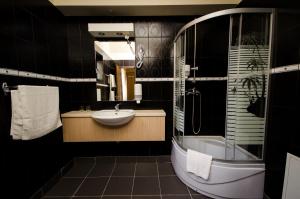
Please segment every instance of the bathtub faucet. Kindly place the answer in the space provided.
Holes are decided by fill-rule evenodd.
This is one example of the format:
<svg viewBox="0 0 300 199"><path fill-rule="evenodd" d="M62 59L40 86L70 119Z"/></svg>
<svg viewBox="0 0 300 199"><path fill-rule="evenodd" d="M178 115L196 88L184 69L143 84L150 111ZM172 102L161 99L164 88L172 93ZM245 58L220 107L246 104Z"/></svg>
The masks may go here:
<svg viewBox="0 0 300 199"><path fill-rule="evenodd" d="M187 95L199 95L200 93L195 87L194 88L188 89L186 92Z"/></svg>

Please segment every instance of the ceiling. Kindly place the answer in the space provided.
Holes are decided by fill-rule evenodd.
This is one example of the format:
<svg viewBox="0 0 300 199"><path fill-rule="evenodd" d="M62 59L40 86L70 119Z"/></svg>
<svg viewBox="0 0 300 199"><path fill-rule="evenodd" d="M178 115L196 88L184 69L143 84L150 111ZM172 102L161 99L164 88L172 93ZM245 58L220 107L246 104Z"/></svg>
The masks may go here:
<svg viewBox="0 0 300 199"><path fill-rule="evenodd" d="M237 7L241 0L174 0L49 0L52 4L58 8L65 16L179 16L200 15L204 15L215 11Z"/></svg>

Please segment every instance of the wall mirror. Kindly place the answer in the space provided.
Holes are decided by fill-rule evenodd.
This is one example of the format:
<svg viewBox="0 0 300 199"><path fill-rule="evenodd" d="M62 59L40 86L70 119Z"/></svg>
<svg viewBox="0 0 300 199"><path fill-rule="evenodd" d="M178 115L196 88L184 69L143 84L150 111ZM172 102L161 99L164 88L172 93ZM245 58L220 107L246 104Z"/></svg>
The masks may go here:
<svg viewBox="0 0 300 199"><path fill-rule="evenodd" d="M96 64L97 84L96 82L97 101L129 101L135 99L134 92L134 87L136 74L135 67L135 50L134 31L132 23L123 24L107 23L101 24L89 24L89 32L97 39L94 42L94 46L96 57Z"/></svg>

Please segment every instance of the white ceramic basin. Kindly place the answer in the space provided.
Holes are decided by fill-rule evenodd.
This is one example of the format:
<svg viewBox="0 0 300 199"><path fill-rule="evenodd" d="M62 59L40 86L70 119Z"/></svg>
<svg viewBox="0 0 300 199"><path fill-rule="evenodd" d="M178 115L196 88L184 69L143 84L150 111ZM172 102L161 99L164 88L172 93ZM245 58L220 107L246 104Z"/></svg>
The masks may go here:
<svg viewBox="0 0 300 199"><path fill-rule="evenodd" d="M113 110L105 110L97 111L93 112L92 117L95 120L100 123L104 125L113 126L117 126L125 124L132 120L135 115L135 111L130 109L120 109L119 111Z"/></svg>

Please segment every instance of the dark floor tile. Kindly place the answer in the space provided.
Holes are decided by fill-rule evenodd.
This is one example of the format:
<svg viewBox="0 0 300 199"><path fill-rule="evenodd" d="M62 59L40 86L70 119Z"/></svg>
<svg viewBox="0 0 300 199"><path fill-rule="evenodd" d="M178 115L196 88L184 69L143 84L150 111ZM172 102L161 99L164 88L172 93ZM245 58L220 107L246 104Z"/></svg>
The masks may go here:
<svg viewBox="0 0 300 199"><path fill-rule="evenodd" d="M114 164L110 163L99 164L97 163L89 175L89 177L97 177L110 176L114 167Z"/></svg>
<svg viewBox="0 0 300 199"><path fill-rule="evenodd" d="M199 193L188 187L188 189L190 193L191 194L193 199L212 199L210 197L203 195L200 193Z"/></svg>
<svg viewBox="0 0 300 199"><path fill-rule="evenodd" d="M134 180L133 196L134 195L158 195L160 194L158 178L156 177L136 177Z"/></svg>
<svg viewBox="0 0 300 199"><path fill-rule="evenodd" d="M66 173L64 177L86 177L88 173L92 168L94 166L95 160L94 158L78 158L74 159L74 164L72 168Z"/></svg>
<svg viewBox="0 0 300 199"><path fill-rule="evenodd" d="M118 156L116 159L116 163L136 163L137 157L135 156Z"/></svg>
<svg viewBox="0 0 300 199"><path fill-rule="evenodd" d="M111 164L115 163L115 161L116 157L112 156L99 156L97 157L96 158L96 164L97 164L101 163L99 164L106 163L104 164L109 163L113 163Z"/></svg>
<svg viewBox="0 0 300 199"><path fill-rule="evenodd" d="M93 197L87 196L89 197L72 197L72 199L99 199L102 197ZM54 199L56 198L51 198Z"/></svg>
<svg viewBox="0 0 300 199"><path fill-rule="evenodd" d="M71 197L43 197L43 199L71 199Z"/></svg>
<svg viewBox="0 0 300 199"><path fill-rule="evenodd" d="M211 198L201 194L196 194L198 195L192 195L192 199L213 199Z"/></svg>
<svg viewBox="0 0 300 199"><path fill-rule="evenodd" d="M156 163L137 163L136 166L135 176L157 176L158 174L157 170L157 166Z"/></svg>
<svg viewBox="0 0 300 199"><path fill-rule="evenodd" d="M166 162L164 163L158 163L158 168L159 174L160 176L169 175L175 175L175 173L173 167L171 163L166 163Z"/></svg>
<svg viewBox="0 0 300 199"><path fill-rule="evenodd" d="M133 196L133 199L161 199L160 196Z"/></svg>
<svg viewBox="0 0 300 199"><path fill-rule="evenodd" d="M131 199L131 196L103 196L102 199Z"/></svg>
<svg viewBox="0 0 300 199"><path fill-rule="evenodd" d="M83 180L83 178L63 178L51 189L45 194L46 198L48 196L72 196L75 192L80 184Z"/></svg>
<svg viewBox="0 0 300 199"><path fill-rule="evenodd" d="M164 156L158 156L157 158L157 162L163 163L164 162L171 162L170 156L168 155Z"/></svg>
<svg viewBox="0 0 300 199"><path fill-rule="evenodd" d="M105 191L104 195L131 195L132 188L133 184L133 177L111 177L107 187Z"/></svg>
<svg viewBox="0 0 300 199"><path fill-rule="evenodd" d="M112 175L115 176L134 176L134 174L135 164L133 163L118 163L120 164L116 164L115 168Z"/></svg>
<svg viewBox="0 0 300 199"><path fill-rule="evenodd" d="M75 195L78 196L101 196L108 179L109 178L86 178Z"/></svg>
<svg viewBox="0 0 300 199"><path fill-rule="evenodd" d="M176 176L162 176L161 178L160 176L160 181L161 191L163 195L168 194L188 194L187 188L186 185L181 182Z"/></svg>
<svg viewBox="0 0 300 199"><path fill-rule="evenodd" d="M189 195L179 195L175 196L162 196L162 199L191 199L191 196Z"/></svg>
<svg viewBox="0 0 300 199"><path fill-rule="evenodd" d="M153 163L157 161L157 156L139 156L138 158L137 156L137 160L138 164L140 162L153 162Z"/></svg>

